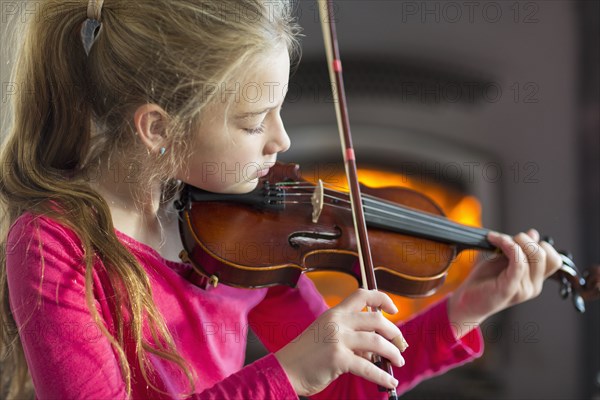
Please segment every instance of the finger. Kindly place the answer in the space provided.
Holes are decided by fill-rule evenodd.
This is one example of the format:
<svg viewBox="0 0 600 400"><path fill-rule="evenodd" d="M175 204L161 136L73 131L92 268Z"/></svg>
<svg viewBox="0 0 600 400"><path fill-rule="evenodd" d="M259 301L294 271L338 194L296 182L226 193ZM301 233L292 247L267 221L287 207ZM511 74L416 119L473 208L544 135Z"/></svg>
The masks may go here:
<svg viewBox="0 0 600 400"><path fill-rule="evenodd" d="M552 245L547 242L543 241L539 244L545 250L546 254L546 267L544 273L544 279L550 276L556 272L563 265L563 261L560 255Z"/></svg>
<svg viewBox="0 0 600 400"><path fill-rule="evenodd" d="M374 354L370 352L356 351L358 352L355 352L356 355L361 357L369 361L373 361Z"/></svg>
<svg viewBox="0 0 600 400"><path fill-rule="evenodd" d="M497 248L500 253L509 260L514 259L515 257L515 245L514 241L510 236L496 232L490 231L487 235L488 241Z"/></svg>
<svg viewBox="0 0 600 400"><path fill-rule="evenodd" d="M396 338L391 339L391 342L399 349L401 353L405 351L409 346L408 342L405 339L402 333L400 331L400 335L395 337Z"/></svg>
<svg viewBox="0 0 600 400"><path fill-rule="evenodd" d="M355 356L350 365L349 370L352 374L359 376L380 386L390 389L396 388L398 384L397 380L382 369L371 362L359 356Z"/></svg>
<svg viewBox="0 0 600 400"><path fill-rule="evenodd" d="M514 238L515 243L520 247L522 251L525 256L523 260L529 265L531 271L531 268L535 268L539 265L544 266L546 262L546 253L544 249L540 246L538 242L528 235L524 233L518 233Z"/></svg>
<svg viewBox="0 0 600 400"><path fill-rule="evenodd" d="M393 365L400 367L404 365L405 361L397 347L377 333L373 332L356 332L347 338L346 345L355 353L362 353L369 352L388 359Z"/></svg>
<svg viewBox="0 0 600 400"><path fill-rule="evenodd" d="M534 238L524 233L521 233L515 236L514 240L521 248L526 257L526 262L529 273L529 282L525 278L521 285L525 290L522 294L527 298L538 295L542 290L544 275L546 268L546 252L543 247L540 246Z"/></svg>
<svg viewBox="0 0 600 400"><path fill-rule="evenodd" d="M494 232L489 232L487 237L489 242L501 250L504 255L508 260L508 267L500 273L500 279L503 280L502 285L505 290L517 291L515 284L521 280L527 270L524 260L524 256L521 247L515 243L511 237L507 235Z"/></svg>
<svg viewBox="0 0 600 400"><path fill-rule="evenodd" d="M370 332L374 331L381 335L390 341L402 352L406 350L409 346L399 328L393 323L387 319L379 312L361 312L363 313L358 313L349 321L349 327L357 331L366 331Z"/></svg>
<svg viewBox="0 0 600 400"><path fill-rule="evenodd" d="M387 319L379 312L362 312L352 316L352 318L347 322L350 328L356 331L376 332L389 340L391 340L401 335L400 329L393 323Z"/></svg>
<svg viewBox="0 0 600 400"><path fill-rule="evenodd" d="M527 231L528 236L529 236L534 240L532 241L539 242L540 240L540 236L539 232L535 229L532 228Z"/></svg>
<svg viewBox="0 0 600 400"><path fill-rule="evenodd" d="M398 312L397 308L390 297L384 293L374 290L358 289L338 305L337 308L347 311L361 311L365 306L375 308L379 308L387 313L394 314Z"/></svg>

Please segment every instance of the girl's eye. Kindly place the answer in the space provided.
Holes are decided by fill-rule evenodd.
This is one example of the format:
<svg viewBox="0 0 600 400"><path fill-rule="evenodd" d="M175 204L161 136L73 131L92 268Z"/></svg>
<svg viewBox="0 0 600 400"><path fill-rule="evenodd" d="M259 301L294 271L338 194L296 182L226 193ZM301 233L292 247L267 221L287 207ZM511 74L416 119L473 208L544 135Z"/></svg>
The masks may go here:
<svg viewBox="0 0 600 400"><path fill-rule="evenodd" d="M259 134L263 133L265 128L264 123L260 123L262 124L259 127L255 128L244 128L244 132L245 131L250 134Z"/></svg>

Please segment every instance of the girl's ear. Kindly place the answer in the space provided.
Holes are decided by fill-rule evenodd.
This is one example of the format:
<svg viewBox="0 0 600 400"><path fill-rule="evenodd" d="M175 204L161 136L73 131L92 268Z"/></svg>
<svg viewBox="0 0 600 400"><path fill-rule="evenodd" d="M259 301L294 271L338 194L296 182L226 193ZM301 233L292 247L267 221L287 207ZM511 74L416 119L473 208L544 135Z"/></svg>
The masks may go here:
<svg viewBox="0 0 600 400"><path fill-rule="evenodd" d="M134 122L136 130L138 136L149 152L160 154L161 150L166 146L166 133L165 129L167 122L167 114L161 107L155 104L145 104L138 107L134 114Z"/></svg>

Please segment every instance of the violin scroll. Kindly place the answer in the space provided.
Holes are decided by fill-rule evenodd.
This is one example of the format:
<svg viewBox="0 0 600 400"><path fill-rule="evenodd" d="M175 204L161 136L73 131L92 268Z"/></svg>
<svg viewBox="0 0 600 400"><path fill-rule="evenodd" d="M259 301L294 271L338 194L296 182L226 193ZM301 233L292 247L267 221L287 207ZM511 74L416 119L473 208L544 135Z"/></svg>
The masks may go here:
<svg viewBox="0 0 600 400"><path fill-rule="evenodd" d="M559 253L563 261L563 266L551 277L559 281L560 286L559 291L560 296L564 299L571 297L576 310L581 313L585 313L585 301L595 300L600 298L600 264L592 267L581 274L572 259L572 257L568 252L560 251Z"/></svg>

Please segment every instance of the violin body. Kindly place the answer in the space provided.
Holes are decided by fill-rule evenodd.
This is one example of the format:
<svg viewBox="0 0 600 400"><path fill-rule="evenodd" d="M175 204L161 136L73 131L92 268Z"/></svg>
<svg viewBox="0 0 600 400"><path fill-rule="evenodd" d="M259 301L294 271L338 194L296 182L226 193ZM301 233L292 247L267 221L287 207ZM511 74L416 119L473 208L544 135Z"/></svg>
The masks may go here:
<svg viewBox="0 0 600 400"><path fill-rule="evenodd" d="M200 201L190 208L182 211L180 229L187 256L203 275L217 277L219 282L234 286L257 288L282 284L294 287L303 272L330 270L350 274L360 282L360 273L356 241L350 209L335 207L336 199L328 200L332 207L325 207L316 223L311 220L313 208L309 202L286 203L284 208L259 208L255 205L222 200ZM397 233L370 226L368 230L377 280L382 290L407 296L429 295L443 283L449 266L457 253L457 246ZM406 188L391 188L375 189L362 186L361 192L437 215L443 215L441 209L426 196ZM256 190L263 191L265 182L302 182L297 165L276 164L266 177L262 178ZM293 192L311 196L315 186L309 185Z"/></svg>

